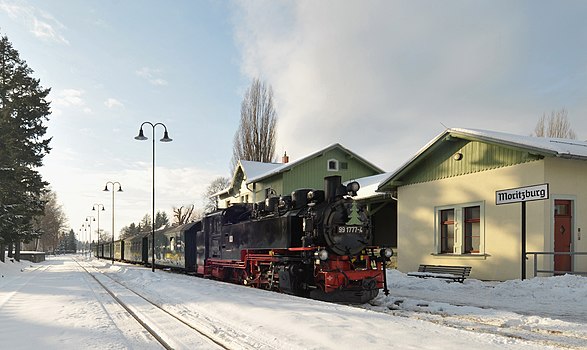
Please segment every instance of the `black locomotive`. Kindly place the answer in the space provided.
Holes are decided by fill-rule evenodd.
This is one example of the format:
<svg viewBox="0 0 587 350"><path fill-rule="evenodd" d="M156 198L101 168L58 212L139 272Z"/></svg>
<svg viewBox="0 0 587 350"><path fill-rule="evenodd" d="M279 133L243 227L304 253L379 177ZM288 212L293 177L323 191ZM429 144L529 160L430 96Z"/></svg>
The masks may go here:
<svg viewBox="0 0 587 350"><path fill-rule="evenodd" d="M392 254L391 249L381 249L370 246L372 240L370 221L365 209L352 198L359 189L358 183L353 182L346 186L342 185L340 176L325 177L325 190L300 189L293 192L291 196L272 197L255 204L237 204L207 215L200 221L155 232L155 266L174 268L206 277L327 301L362 303L376 297L380 288L385 288L385 262ZM131 262L151 264L151 233L114 243L115 248L103 248L105 252L115 252L115 258Z"/></svg>

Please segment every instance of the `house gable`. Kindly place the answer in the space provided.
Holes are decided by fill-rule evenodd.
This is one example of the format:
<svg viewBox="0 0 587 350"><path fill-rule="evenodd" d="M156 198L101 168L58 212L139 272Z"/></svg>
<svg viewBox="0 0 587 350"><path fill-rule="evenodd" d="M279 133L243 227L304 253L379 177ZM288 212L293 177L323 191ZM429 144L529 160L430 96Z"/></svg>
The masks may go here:
<svg viewBox="0 0 587 350"><path fill-rule="evenodd" d="M282 164L241 161L234 174L230 187L216 194L224 205L245 201L249 203L256 202L263 200L268 196L275 196L290 195L292 191L302 188L322 189L324 185L324 178L328 176L337 175L341 176L342 182L383 173L382 170L358 155L338 144L334 144L293 162Z"/></svg>
<svg viewBox="0 0 587 350"><path fill-rule="evenodd" d="M328 176L337 175L341 176L343 182L382 173L379 169L374 169L370 164L366 164L363 160L359 158L339 147L335 147L298 164L287 171L282 173L282 194L288 194L295 189L306 188L321 189L324 185L324 178ZM332 168L332 163L336 163L336 167ZM272 179L268 178L262 182Z"/></svg>
<svg viewBox="0 0 587 350"><path fill-rule="evenodd" d="M555 157L587 160L587 143L571 140L522 136L490 131L470 129L447 129L424 147L411 159L394 172L380 184L378 191L385 192L395 192L399 186L409 184L418 183L463 175L520 164L549 157Z"/></svg>
<svg viewBox="0 0 587 350"><path fill-rule="evenodd" d="M473 141L457 138L451 138L444 141L430 152L425 155L412 167L394 181L399 184L405 185L436 180L479 172L523 163L541 159L542 156L529 153L527 151L479 141Z"/></svg>

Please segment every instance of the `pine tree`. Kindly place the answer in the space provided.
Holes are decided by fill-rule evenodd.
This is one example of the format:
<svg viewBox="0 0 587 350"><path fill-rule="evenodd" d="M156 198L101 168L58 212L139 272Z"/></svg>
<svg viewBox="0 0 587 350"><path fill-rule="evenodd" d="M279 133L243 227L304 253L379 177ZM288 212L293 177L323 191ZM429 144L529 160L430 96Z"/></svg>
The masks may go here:
<svg viewBox="0 0 587 350"><path fill-rule="evenodd" d="M167 213L163 211L157 211L156 215L155 216L155 228L157 229L168 226L169 224L169 219Z"/></svg>
<svg viewBox="0 0 587 350"><path fill-rule="evenodd" d="M1 36L0 41L0 151L0 210L0 246L3 252L3 245L27 241L39 235L33 230L33 218L43 213L44 204L41 198L47 184L35 168L41 166L43 157L50 151L50 138L43 139L47 128L44 124L50 113L49 103L46 98L50 91L41 87L39 80L32 77L33 70L29 68L24 60L20 59L18 51L14 49L6 36Z"/></svg>

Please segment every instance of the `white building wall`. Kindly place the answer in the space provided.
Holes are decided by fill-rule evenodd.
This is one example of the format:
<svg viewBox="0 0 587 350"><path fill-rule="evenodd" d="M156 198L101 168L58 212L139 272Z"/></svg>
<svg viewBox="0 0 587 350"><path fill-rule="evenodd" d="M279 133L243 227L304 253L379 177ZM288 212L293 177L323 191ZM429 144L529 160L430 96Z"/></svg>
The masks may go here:
<svg viewBox="0 0 587 350"><path fill-rule="evenodd" d="M549 225L550 230L547 239L548 251L553 251L554 221L554 199L564 199L573 200L574 207L572 225L573 229L572 236L573 250L576 252L587 252L587 161L570 160L557 158L551 158L546 160L546 179L551 185L551 195L549 212L545 212L545 224ZM587 256L577 256L574 260L574 271L587 272ZM553 259L549 259L545 263L551 269L553 265Z"/></svg>
<svg viewBox="0 0 587 350"><path fill-rule="evenodd" d="M403 272L416 271L419 264L462 265L473 266L471 276L478 279L491 280L517 279L521 277L521 203L495 206L495 192L499 190L545 183L545 162L542 160L493 170L429 182L398 187L398 248L401 252L398 258L398 269ZM442 206L478 202L484 203L484 235L483 240L484 252L473 255L436 255L435 240L436 235L435 208ZM545 247L544 233L550 201L527 202L527 251L544 251ZM531 273L532 265L528 261L526 270Z"/></svg>

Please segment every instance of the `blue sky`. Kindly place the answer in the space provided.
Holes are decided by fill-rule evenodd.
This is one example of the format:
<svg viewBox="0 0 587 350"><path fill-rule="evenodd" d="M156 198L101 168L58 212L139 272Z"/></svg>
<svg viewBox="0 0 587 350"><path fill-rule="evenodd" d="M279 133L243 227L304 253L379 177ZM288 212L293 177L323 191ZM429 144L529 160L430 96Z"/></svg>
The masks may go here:
<svg viewBox="0 0 587 350"><path fill-rule="evenodd" d="M44 87L51 87L52 115L48 123L53 149L40 170L57 194L72 228L77 230L95 203L103 203L107 210L101 214L101 227L110 231L111 195L101 191L107 181L121 181L125 192L115 194L116 231L151 212L151 142L133 140L142 121L165 122L173 143L156 143L156 208L170 212L173 205L201 204L205 188L216 176L228 176L233 136L237 127L243 93L255 76L265 80L273 87L278 111L278 156L286 151L293 161L337 141L389 172L401 165L447 126L484 129L530 135L541 114L566 107L571 124L579 139L587 138L587 1L222 1L16 1L0 0L0 33L8 37ZM162 129L155 130L157 139L162 138Z"/></svg>

